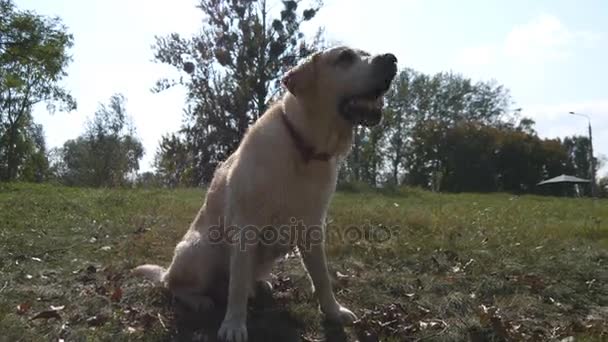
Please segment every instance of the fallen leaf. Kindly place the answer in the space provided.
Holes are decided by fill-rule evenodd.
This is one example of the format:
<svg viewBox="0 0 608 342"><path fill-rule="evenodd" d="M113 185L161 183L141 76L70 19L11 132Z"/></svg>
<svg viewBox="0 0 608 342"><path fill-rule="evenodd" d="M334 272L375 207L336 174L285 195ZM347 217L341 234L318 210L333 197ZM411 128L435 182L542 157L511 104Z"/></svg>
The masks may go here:
<svg viewBox="0 0 608 342"><path fill-rule="evenodd" d="M119 302L121 300L123 292L121 288L119 287L118 287L114 289L114 291L111 296L111 300L115 302Z"/></svg>
<svg viewBox="0 0 608 342"><path fill-rule="evenodd" d="M61 317L57 311L53 310L49 310L47 311L43 311L31 318L31 320L40 319L49 319L54 318L59 320L62 318Z"/></svg>
<svg viewBox="0 0 608 342"><path fill-rule="evenodd" d="M24 315L31 308L31 304L27 302L25 303L19 304L17 307L17 314L22 315Z"/></svg>
<svg viewBox="0 0 608 342"><path fill-rule="evenodd" d="M341 279L344 278L350 278L350 276L344 274L338 271L336 273L337 278Z"/></svg>
<svg viewBox="0 0 608 342"><path fill-rule="evenodd" d="M428 314L432 311L420 305L418 305L418 309L419 309L426 314Z"/></svg>
<svg viewBox="0 0 608 342"><path fill-rule="evenodd" d="M97 315L91 317L86 321L89 326L97 327L102 325L107 321L107 317L106 317L102 315Z"/></svg>

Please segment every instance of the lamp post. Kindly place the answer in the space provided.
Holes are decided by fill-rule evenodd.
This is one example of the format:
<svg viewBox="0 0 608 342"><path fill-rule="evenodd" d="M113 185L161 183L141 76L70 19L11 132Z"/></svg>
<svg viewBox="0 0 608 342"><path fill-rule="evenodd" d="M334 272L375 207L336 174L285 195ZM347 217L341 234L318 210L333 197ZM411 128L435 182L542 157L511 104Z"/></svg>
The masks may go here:
<svg viewBox="0 0 608 342"><path fill-rule="evenodd" d="M575 115L585 117L588 121L588 125L589 141L590 145L589 149L590 155L590 167L591 189L591 194L594 198L596 194L595 187L596 189L596 180L595 159L593 153L593 149L592 130L591 121L589 116L584 114L578 113L572 111L568 114Z"/></svg>

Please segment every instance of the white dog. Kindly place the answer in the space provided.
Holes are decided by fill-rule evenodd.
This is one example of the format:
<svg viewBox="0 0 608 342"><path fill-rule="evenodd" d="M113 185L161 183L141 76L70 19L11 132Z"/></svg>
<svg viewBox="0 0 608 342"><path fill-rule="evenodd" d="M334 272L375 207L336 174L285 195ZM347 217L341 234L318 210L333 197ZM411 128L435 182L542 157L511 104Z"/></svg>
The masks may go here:
<svg viewBox="0 0 608 342"><path fill-rule="evenodd" d="M313 55L286 74L282 82L288 91L281 101L273 106L248 130L238 148L216 171L202 207L182 241L177 246L169 269L154 265L141 265L134 272L167 287L180 300L197 309L203 309L212 304L209 294L220 284L219 279L228 279L227 311L218 334L225 341L243 342L247 340L246 317L248 299L256 282L267 278L276 259L297 247L307 270L322 311L331 320L347 324L356 320L356 315L338 303L331 288L323 242L325 217L331 197L335 190L339 163L350 150L354 125L372 126L380 122L384 96L397 72L397 58L391 54L372 56L365 52L345 47L336 47ZM294 223L301 228L294 237Z"/></svg>

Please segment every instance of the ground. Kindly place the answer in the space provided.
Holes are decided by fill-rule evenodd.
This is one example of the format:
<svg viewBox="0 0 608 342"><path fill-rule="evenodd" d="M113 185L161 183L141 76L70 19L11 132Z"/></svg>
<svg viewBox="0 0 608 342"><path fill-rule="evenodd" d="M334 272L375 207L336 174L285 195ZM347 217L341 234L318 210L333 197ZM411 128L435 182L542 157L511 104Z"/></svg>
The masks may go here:
<svg viewBox="0 0 608 342"><path fill-rule="evenodd" d="M293 255L275 267L272 295L262 293L250 304L248 323L251 341L516 341L531 340L598 341L608 339L608 201L494 194L435 194L410 188L392 192L354 191L337 193L330 208L328 255L338 299L361 318L354 326L344 328L322 322L297 256ZM222 316L221 307L213 312L194 314L176 304L166 292L128 274L133 267L146 261L168 266L174 248L202 203L205 192L194 189L168 190L153 189L98 190L34 184L0 184L0 341L213 341Z"/></svg>

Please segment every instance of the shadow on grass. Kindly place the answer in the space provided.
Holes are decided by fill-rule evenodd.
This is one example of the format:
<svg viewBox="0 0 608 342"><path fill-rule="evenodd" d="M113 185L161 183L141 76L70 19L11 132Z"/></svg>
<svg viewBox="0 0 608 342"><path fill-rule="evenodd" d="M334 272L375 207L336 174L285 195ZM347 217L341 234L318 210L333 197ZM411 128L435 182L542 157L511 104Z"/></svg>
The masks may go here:
<svg viewBox="0 0 608 342"><path fill-rule="evenodd" d="M293 342L308 341L301 336L305 330L304 324L299 320L283 305L273 298L271 293L261 293L251 300L249 305L247 326L249 342ZM181 304L175 303L173 307L175 311L175 326L177 333L174 340L179 341L200 341L219 342L217 334L225 313L225 304L209 312L199 313L192 312ZM333 342L347 342L348 338L343 326L338 325L328 322L323 322L324 341Z"/></svg>

